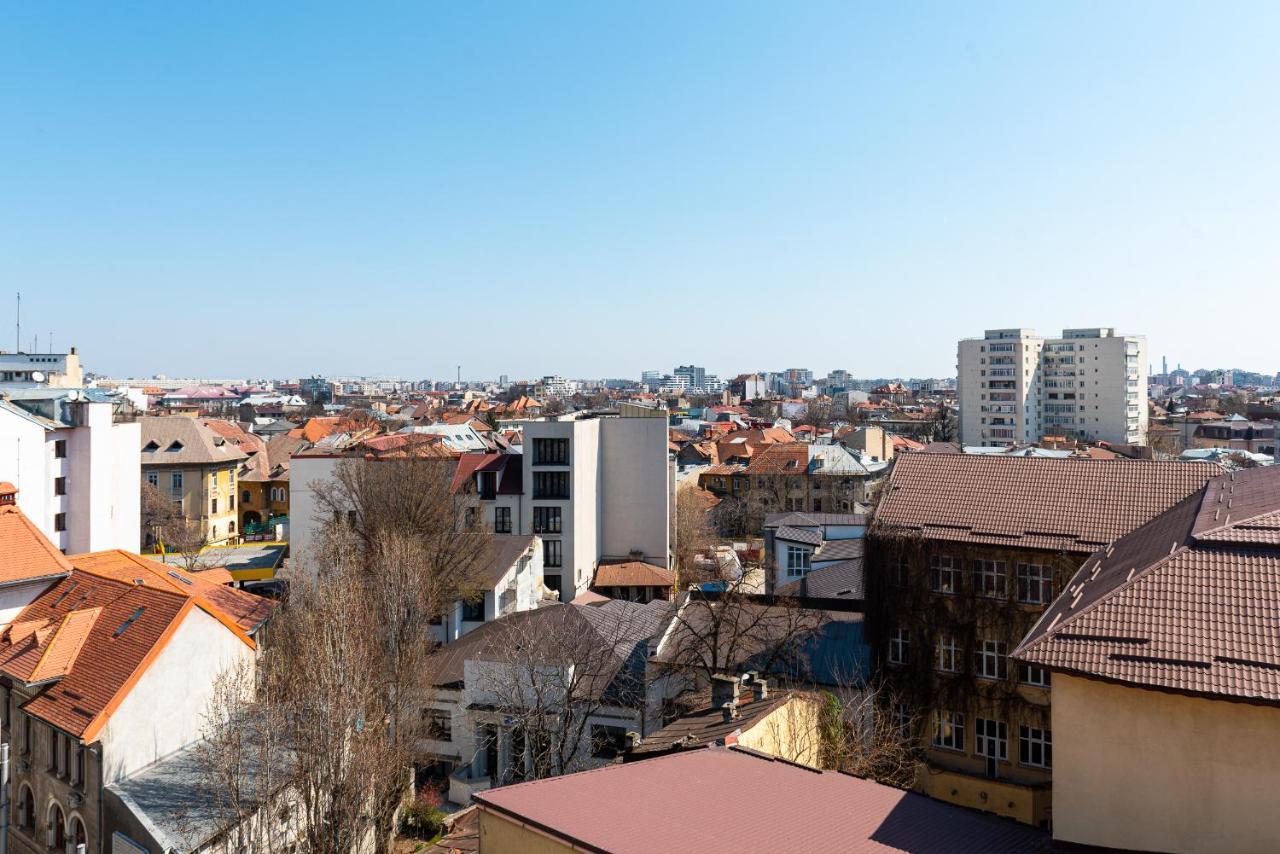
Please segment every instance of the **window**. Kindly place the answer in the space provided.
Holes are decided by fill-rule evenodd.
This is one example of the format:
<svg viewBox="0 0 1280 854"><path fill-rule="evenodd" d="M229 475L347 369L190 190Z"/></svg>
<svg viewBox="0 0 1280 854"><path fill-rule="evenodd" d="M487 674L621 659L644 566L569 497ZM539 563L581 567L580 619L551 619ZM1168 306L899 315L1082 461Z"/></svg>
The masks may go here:
<svg viewBox="0 0 1280 854"><path fill-rule="evenodd" d="M66 487L66 477L58 477L54 479L54 496L64 496L67 494Z"/></svg>
<svg viewBox="0 0 1280 854"><path fill-rule="evenodd" d="M147 481L150 486L158 488L159 477L158 473L154 471L149 471L146 476Z"/></svg>
<svg viewBox="0 0 1280 854"><path fill-rule="evenodd" d="M229 534L234 534L236 529L236 524L234 521L230 521L228 526L228 530Z"/></svg>
<svg viewBox="0 0 1280 854"><path fill-rule="evenodd" d="M894 729L900 736L908 736L912 721L912 716L906 703L895 703L892 709L891 718Z"/></svg>
<svg viewBox="0 0 1280 854"><path fill-rule="evenodd" d="M1052 765L1051 731L1047 729L1025 726L1019 726L1019 760L1021 764L1051 769Z"/></svg>
<svg viewBox="0 0 1280 854"><path fill-rule="evenodd" d="M896 627L893 631L890 638L888 659L891 664L905 664L909 661L910 645L910 634L909 629L902 627Z"/></svg>
<svg viewBox="0 0 1280 854"><path fill-rule="evenodd" d="M591 726L592 752L593 757L602 758L613 758L625 752L627 744L626 731L624 727L609 726L595 724Z"/></svg>
<svg viewBox="0 0 1280 854"><path fill-rule="evenodd" d="M218 500L216 496L211 499L211 514L218 514Z"/></svg>
<svg viewBox="0 0 1280 854"><path fill-rule="evenodd" d="M56 440L54 443L54 456L58 459L63 459L67 457L67 445L66 440Z"/></svg>
<svg viewBox="0 0 1280 854"><path fill-rule="evenodd" d="M569 471L540 471L534 473L533 498L558 498L565 499L569 498Z"/></svg>
<svg viewBox="0 0 1280 854"><path fill-rule="evenodd" d="M1007 678L1007 643L993 640L980 640L975 653L975 671L977 676L981 678L1003 680Z"/></svg>
<svg viewBox="0 0 1280 854"><path fill-rule="evenodd" d="M67 529L67 514L64 512L55 514L54 519L54 528L55 532L65 532Z"/></svg>
<svg viewBox="0 0 1280 854"><path fill-rule="evenodd" d="M560 574L544 575L544 586L558 594L560 593L562 585L562 580Z"/></svg>
<svg viewBox="0 0 1280 854"><path fill-rule="evenodd" d="M792 545L788 545L786 558L787 564L787 575L795 577L804 575L810 569L810 550L806 548Z"/></svg>
<svg viewBox="0 0 1280 854"><path fill-rule="evenodd" d="M562 567L562 541L558 540L544 540L544 567Z"/></svg>
<svg viewBox="0 0 1280 854"><path fill-rule="evenodd" d="M1026 664L1021 664L1019 668L1019 681L1024 684L1035 686L1046 687L1050 686L1050 675L1049 671L1042 667Z"/></svg>
<svg viewBox="0 0 1280 854"><path fill-rule="evenodd" d="M249 490L243 490L241 496L242 504L251 504L251 494Z"/></svg>
<svg viewBox="0 0 1280 854"><path fill-rule="evenodd" d="M217 487L217 476L216 472L211 472L209 476L209 487L210 491L216 491Z"/></svg>
<svg viewBox="0 0 1280 854"><path fill-rule="evenodd" d="M1007 724L1002 721L980 718L975 718L975 753L979 756L1002 761L1007 761L1008 756L1007 747Z"/></svg>
<svg viewBox="0 0 1280 854"><path fill-rule="evenodd" d="M47 731L48 737L48 745L47 768L50 771L54 771L58 764L57 760L59 751L59 735L57 731L50 726Z"/></svg>
<svg viewBox="0 0 1280 854"><path fill-rule="evenodd" d="M452 723L451 714L448 710L425 709L423 715L426 721L426 732L429 739L444 741L452 741Z"/></svg>
<svg viewBox="0 0 1280 854"><path fill-rule="evenodd" d="M960 591L961 577L960 559L951 556L939 555L931 555L930 560L932 587L934 592L946 594L955 594Z"/></svg>
<svg viewBox="0 0 1280 854"><path fill-rule="evenodd" d="M183 472L177 471L171 473L171 487L174 492L180 492L183 488Z"/></svg>
<svg viewBox="0 0 1280 854"><path fill-rule="evenodd" d="M569 440L565 438L534 438L533 443L533 465L567 465L569 461Z"/></svg>
<svg viewBox="0 0 1280 854"><path fill-rule="evenodd" d="M890 583L896 587L907 587L909 582L909 559L904 555L897 555L891 558L890 569Z"/></svg>
<svg viewBox="0 0 1280 854"><path fill-rule="evenodd" d="M494 533L507 534L511 533L511 508L507 507L494 507Z"/></svg>
<svg viewBox="0 0 1280 854"><path fill-rule="evenodd" d="M485 603L483 598L475 601L468 601L463 603L462 614L461 621L468 622L483 622L485 619Z"/></svg>
<svg viewBox="0 0 1280 854"><path fill-rule="evenodd" d="M942 672L960 672L960 661L959 647L954 637L945 635L938 638L935 647L935 669Z"/></svg>
<svg viewBox="0 0 1280 854"><path fill-rule="evenodd" d="M540 534L549 533L561 533L561 507L533 507L533 523L534 533Z"/></svg>
<svg viewBox="0 0 1280 854"><path fill-rule="evenodd" d="M1027 564L1019 563L1016 568L1017 582L1017 598L1020 603L1031 604L1048 604L1053 598L1053 588L1052 573L1049 567L1038 564Z"/></svg>
<svg viewBox="0 0 1280 854"><path fill-rule="evenodd" d="M30 756L32 749L32 719L24 713L20 713L20 717L22 724L22 755Z"/></svg>
<svg viewBox="0 0 1280 854"><path fill-rule="evenodd" d="M1007 573L1006 564L1002 561L980 559L974 561L974 573L975 593L980 596L999 599L1007 597Z"/></svg>
<svg viewBox="0 0 1280 854"><path fill-rule="evenodd" d="M18 802L18 814L17 819L19 826L30 833L35 831L35 819L34 797L31 789L24 783L21 787Z"/></svg>
<svg viewBox="0 0 1280 854"><path fill-rule="evenodd" d="M964 726L964 715L936 709L934 717L933 745L937 747L963 751L965 747Z"/></svg>

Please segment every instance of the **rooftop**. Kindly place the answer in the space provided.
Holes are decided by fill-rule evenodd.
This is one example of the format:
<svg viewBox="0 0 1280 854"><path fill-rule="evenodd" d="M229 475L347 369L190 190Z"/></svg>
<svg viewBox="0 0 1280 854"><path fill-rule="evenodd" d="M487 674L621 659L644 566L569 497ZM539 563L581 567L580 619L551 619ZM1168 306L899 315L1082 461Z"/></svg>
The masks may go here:
<svg viewBox="0 0 1280 854"><path fill-rule="evenodd" d="M866 780L833 772L820 772L737 748L709 748L510 786L475 794L481 809L530 824L558 839L596 852L696 851L702 854L739 854L746 851L843 852L901 852L962 854L1049 851L1049 835L1011 820L975 812ZM774 820L761 819L764 804Z"/></svg>

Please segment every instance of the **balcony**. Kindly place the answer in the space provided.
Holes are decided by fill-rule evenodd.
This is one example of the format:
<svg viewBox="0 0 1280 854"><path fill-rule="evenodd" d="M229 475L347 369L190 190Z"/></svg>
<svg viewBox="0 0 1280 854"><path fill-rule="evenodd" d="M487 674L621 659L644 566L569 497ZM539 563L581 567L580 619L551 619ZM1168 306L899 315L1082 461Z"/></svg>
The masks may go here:
<svg viewBox="0 0 1280 854"><path fill-rule="evenodd" d="M493 787L493 779L489 776L474 776L471 765L463 765L454 771L449 778L448 800L452 803L462 805L469 805L473 794L488 790Z"/></svg>

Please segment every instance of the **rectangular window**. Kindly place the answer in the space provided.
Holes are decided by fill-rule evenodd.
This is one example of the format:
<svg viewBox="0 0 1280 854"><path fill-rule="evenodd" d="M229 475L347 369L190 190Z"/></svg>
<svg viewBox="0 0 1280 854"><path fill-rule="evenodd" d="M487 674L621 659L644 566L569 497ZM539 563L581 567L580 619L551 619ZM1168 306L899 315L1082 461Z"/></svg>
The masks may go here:
<svg viewBox="0 0 1280 854"><path fill-rule="evenodd" d="M592 756L598 758L613 758L625 752L627 743L626 728L593 724L591 728L592 748Z"/></svg>
<svg viewBox="0 0 1280 854"><path fill-rule="evenodd" d="M974 561L974 573L975 593L982 597L1001 599L1007 597L1007 573L1006 564L1002 561L980 559Z"/></svg>
<svg viewBox="0 0 1280 854"><path fill-rule="evenodd" d="M465 622L483 622L485 619L485 603L483 598L475 601L469 601L463 603L462 615L461 619Z"/></svg>
<svg viewBox="0 0 1280 854"><path fill-rule="evenodd" d="M909 629L902 627L896 627L893 631L890 638L888 659L890 663L902 665L908 663L910 650L910 634Z"/></svg>
<svg viewBox="0 0 1280 854"><path fill-rule="evenodd" d="M562 507L533 507L533 522L534 534L562 533L561 522Z"/></svg>
<svg viewBox="0 0 1280 854"><path fill-rule="evenodd" d="M65 532L67 529L67 514L64 512L55 514L54 519L54 528L55 532Z"/></svg>
<svg viewBox="0 0 1280 854"><path fill-rule="evenodd" d="M960 558L942 555L931 555L930 560L932 587L934 592L946 594L955 594L960 592L961 578Z"/></svg>
<svg viewBox="0 0 1280 854"><path fill-rule="evenodd" d="M544 540L544 566L549 568L562 567L562 541L558 540Z"/></svg>
<svg viewBox="0 0 1280 854"><path fill-rule="evenodd" d="M57 477L54 481L54 496L64 496L67 494L66 487L66 477Z"/></svg>
<svg viewBox="0 0 1280 854"><path fill-rule="evenodd" d="M964 718L963 714L940 710L936 710L934 717L933 745L936 747L963 751L965 749Z"/></svg>
<svg viewBox="0 0 1280 854"><path fill-rule="evenodd" d="M22 755L29 756L32 751L32 729L33 723L31 717L23 713L18 713L22 723Z"/></svg>
<svg viewBox="0 0 1280 854"><path fill-rule="evenodd" d="M511 508L507 507L495 507L494 512L494 533L507 534L511 533Z"/></svg>
<svg viewBox="0 0 1280 854"><path fill-rule="evenodd" d="M1051 730L1025 726L1019 726L1019 760L1021 764L1037 767L1052 768Z"/></svg>
<svg viewBox="0 0 1280 854"><path fill-rule="evenodd" d="M47 731L48 735L47 741L48 745L47 770L54 771L57 765L59 733L50 726Z"/></svg>
<svg viewBox="0 0 1280 854"><path fill-rule="evenodd" d="M211 472L209 476L209 487L210 491L216 491L217 487L217 477L216 472Z"/></svg>
<svg viewBox="0 0 1280 854"><path fill-rule="evenodd" d="M534 438L533 443L533 465L569 465L569 440L565 438Z"/></svg>
<svg viewBox="0 0 1280 854"><path fill-rule="evenodd" d="M1017 598L1020 603L1029 604L1047 604L1053 600L1053 587L1052 574L1050 568L1044 565L1019 563L1016 568L1017 582Z"/></svg>
<svg viewBox="0 0 1280 854"><path fill-rule="evenodd" d="M1007 761L1008 756L1007 747L1007 724L1002 721L980 718L975 718L975 753L979 756L1002 761Z"/></svg>
<svg viewBox="0 0 1280 854"><path fill-rule="evenodd" d="M953 636L938 636L935 648L935 669L941 672L959 672L961 663L959 646Z"/></svg>
<svg viewBox="0 0 1280 854"><path fill-rule="evenodd" d="M426 723L426 730L427 738L442 741L452 741L452 717L450 712L446 710L426 709L423 713Z"/></svg>
<svg viewBox="0 0 1280 854"><path fill-rule="evenodd" d="M900 737L908 737L912 721L912 716L906 703L895 703L892 709L892 723L895 731Z"/></svg>
<svg viewBox="0 0 1280 854"><path fill-rule="evenodd" d="M1049 671L1042 667L1026 664L1021 664L1019 668L1019 681L1024 684L1042 687L1048 687L1050 684L1050 675Z"/></svg>
<svg viewBox="0 0 1280 854"><path fill-rule="evenodd" d="M909 559L904 555L897 555L891 558L890 569L890 581L893 586L903 588L907 587L909 582Z"/></svg>
<svg viewBox="0 0 1280 854"><path fill-rule="evenodd" d="M569 471L540 471L534 473L533 498L551 498L566 499L570 498L569 489Z"/></svg>
<svg viewBox="0 0 1280 854"><path fill-rule="evenodd" d="M1003 680L1007 678L1007 646L1005 642L984 639L979 641L975 654L975 674L981 678Z"/></svg>
<svg viewBox="0 0 1280 854"><path fill-rule="evenodd" d="M71 781L74 786L79 787L83 786L85 779L85 748L77 742L73 746L74 753L72 767L72 777Z"/></svg>
<svg viewBox="0 0 1280 854"><path fill-rule="evenodd" d="M216 496L211 499L211 514L217 515L218 511L218 500Z"/></svg>
<svg viewBox="0 0 1280 854"><path fill-rule="evenodd" d="M67 445L66 440L56 440L54 443L54 456L58 459L63 459L67 457Z"/></svg>
<svg viewBox="0 0 1280 854"><path fill-rule="evenodd" d="M180 492L183 488L183 472L179 471L171 472L171 488L175 493Z"/></svg>
<svg viewBox="0 0 1280 854"><path fill-rule="evenodd" d="M803 547L787 545L787 576L798 577L807 573L810 567L810 559L811 551Z"/></svg>
<svg viewBox="0 0 1280 854"><path fill-rule="evenodd" d="M149 471L146 476L147 481L150 486L158 488L159 477L157 472L153 471Z"/></svg>

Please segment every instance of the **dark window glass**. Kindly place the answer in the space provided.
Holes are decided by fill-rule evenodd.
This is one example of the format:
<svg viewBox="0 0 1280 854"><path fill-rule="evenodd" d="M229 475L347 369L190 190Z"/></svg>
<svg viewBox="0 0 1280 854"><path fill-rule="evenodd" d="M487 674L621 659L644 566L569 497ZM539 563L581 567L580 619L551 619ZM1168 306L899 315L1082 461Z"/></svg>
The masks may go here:
<svg viewBox="0 0 1280 854"><path fill-rule="evenodd" d="M569 471L541 471L534 473L534 481L533 498L556 498L565 499L569 498Z"/></svg>
<svg viewBox="0 0 1280 854"><path fill-rule="evenodd" d="M495 533L506 534L511 533L511 509L508 507L496 507L494 510L494 529Z"/></svg>
<svg viewBox="0 0 1280 854"><path fill-rule="evenodd" d="M562 567L562 542L558 540L544 540L544 567Z"/></svg>
<svg viewBox="0 0 1280 854"><path fill-rule="evenodd" d="M534 533L542 534L547 533L561 533L561 507L535 507L533 511L534 517L533 523L534 527Z"/></svg>
<svg viewBox="0 0 1280 854"><path fill-rule="evenodd" d="M533 465L567 465L569 461L569 440L565 438L534 438L533 443Z"/></svg>

